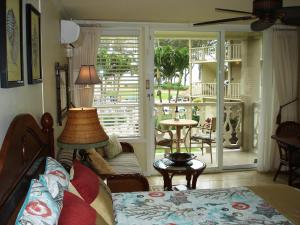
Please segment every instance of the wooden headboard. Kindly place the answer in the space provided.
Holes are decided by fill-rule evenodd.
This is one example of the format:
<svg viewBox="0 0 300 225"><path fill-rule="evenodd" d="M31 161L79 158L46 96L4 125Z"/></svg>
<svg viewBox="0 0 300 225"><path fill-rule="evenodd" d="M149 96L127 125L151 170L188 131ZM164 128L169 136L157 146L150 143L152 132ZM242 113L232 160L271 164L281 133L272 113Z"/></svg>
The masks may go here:
<svg viewBox="0 0 300 225"><path fill-rule="evenodd" d="M23 114L15 117L9 127L2 145L0 153L0 224L2 225L15 223L15 219L20 208L23 202L29 187L30 182L32 178L37 178L39 174L44 172L45 162L46 156L54 156L53 118L49 113L45 113L41 119L42 129L30 114Z"/></svg>

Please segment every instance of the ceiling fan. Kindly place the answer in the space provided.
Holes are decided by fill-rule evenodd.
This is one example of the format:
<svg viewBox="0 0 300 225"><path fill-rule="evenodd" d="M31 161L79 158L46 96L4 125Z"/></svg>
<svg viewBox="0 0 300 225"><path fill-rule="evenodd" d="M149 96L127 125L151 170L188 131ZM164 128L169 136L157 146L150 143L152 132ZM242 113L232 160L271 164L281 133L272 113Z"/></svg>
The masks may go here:
<svg viewBox="0 0 300 225"><path fill-rule="evenodd" d="M221 11L237 13L248 14L248 16L237 17L217 20L197 23L193 24L195 26L206 25L227 22L244 20L259 19L251 23L251 29L254 31L261 31L270 27L275 24L278 19L284 24L289 25L300 26L300 6L287 7L283 7L283 0L253 0L253 12L249 12L237 10L226 9L220 8L216 8L216 10Z"/></svg>

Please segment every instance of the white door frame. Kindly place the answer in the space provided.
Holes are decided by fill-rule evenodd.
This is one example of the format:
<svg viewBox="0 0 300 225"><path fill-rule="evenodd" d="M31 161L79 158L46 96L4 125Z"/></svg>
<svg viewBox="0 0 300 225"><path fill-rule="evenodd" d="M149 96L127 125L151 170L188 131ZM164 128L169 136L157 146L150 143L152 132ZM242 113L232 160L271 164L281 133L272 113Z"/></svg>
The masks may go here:
<svg viewBox="0 0 300 225"><path fill-rule="evenodd" d="M149 132L151 136L146 138L149 140L147 151L147 174L152 175L158 173L154 169L152 165L155 157L154 146L154 124L154 98L153 94L154 88L154 73L153 75L154 67L154 35L155 31L183 31L206 32L214 32L218 33L217 56L217 97L217 144L217 167L209 168L206 169L205 172L219 172L223 171L223 147L222 142L223 136L224 104L224 72L225 50L225 31L238 32L247 32L251 31L248 25L233 25L217 26L197 27L197 28L186 25L171 24L162 24L156 25L151 24L145 27L145 41L147 52L147 59L145 60L147 67L146 74L148 79L150 83L150 88L147 92L148 97L149 95L148 114L146 120L150 123L148 127L152 130ZM226 169L230 169L231 167L226 166Z"/></svg>

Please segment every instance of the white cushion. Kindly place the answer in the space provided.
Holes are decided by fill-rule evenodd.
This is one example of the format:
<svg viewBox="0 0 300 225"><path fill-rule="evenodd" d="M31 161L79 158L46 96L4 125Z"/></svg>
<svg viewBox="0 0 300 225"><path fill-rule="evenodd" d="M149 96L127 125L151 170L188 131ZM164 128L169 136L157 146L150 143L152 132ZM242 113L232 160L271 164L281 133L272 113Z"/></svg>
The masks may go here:
<svg viewBox="0 0 300 225"><path fill-rule="evenodd" d="M112 159L113 158L121 153L122 153L122 147L116 135L112 135L109 137L109 141L108 144L105 148L105 152L108 159Z"/></svg>
<svg viewBox="0 0 300 225"><path fill-rule="evenodd" d="M124 153L120 154L116 157L112 159L108 159L108 162L109 164L117 174L136 173L142 173L142 171L139 164L137 159L134 153Z"/></svg>

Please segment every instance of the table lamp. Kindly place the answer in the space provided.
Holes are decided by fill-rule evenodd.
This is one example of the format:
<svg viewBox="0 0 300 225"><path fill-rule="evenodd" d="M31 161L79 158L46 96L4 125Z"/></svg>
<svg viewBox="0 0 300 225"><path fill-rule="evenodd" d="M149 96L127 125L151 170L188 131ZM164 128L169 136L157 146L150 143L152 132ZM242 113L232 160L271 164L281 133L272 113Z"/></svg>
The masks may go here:
<svg viewBox="0 0 300 225"><path fill-rule="evenodd" d="M58 139L58 143L57 143L60 148L72 149L74 150L73 155L73 160L76 156L76 149L85 149L101 147L107 145L109 138L103 129L101 125L98 117L96 108L72 108L68 110L68 116L66 124L64 129Z"/></svg>
<svg viewBox="0 0 300 225"><path fill-rule="evenodd" d="M102 83L98 76L94 65L81 65L80 69L79 74L75 82L75 84L80 84L85 85L86 88L90 87L88 86L90 85Z"/></svg>

